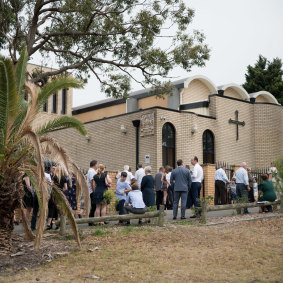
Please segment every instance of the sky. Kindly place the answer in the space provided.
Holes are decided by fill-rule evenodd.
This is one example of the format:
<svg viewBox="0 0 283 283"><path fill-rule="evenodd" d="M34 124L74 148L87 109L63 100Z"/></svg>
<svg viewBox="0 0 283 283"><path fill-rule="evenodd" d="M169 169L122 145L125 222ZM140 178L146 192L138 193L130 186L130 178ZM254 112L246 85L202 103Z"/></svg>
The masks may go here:
<svg viewBox="0 0 283 283"><path fill-rule="evenodd" d="M254 65L260 54L270 60L276 57L283 59L283 35L282 31L283 23L283 0L185 0L187 5L195 10L195 16L191 28L199 30L205 34L206 38L206 42L211 50L210 59L203 68L194 67L190 73L178 68L174 69L170 74L178 79L196 75L203 75L208 77L217 86L229 83L243 84L245 81L245 74L248 65ZM106 98L106 97L100 90L99 84L92 75L84 89L80 90L74 90L73 103L74 107ZM138 90L142 88L140 85L132 84L132 91Z"/></svg>

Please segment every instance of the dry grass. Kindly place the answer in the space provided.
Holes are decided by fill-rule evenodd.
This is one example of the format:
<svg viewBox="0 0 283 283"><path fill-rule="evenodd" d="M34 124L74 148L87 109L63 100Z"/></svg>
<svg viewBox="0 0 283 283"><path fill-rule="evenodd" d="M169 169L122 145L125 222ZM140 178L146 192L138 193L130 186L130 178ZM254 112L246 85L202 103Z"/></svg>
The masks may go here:
<svg viewBox="0 0 283 283"><path fill-rule="evenodd" d="M107 228L107 233L93 232L82 241L82 250L57 259L50 263L29 271L22 271L13 276L5 277L0 277L0 282L39 282L77 282L90 282L95 280L86 278L90 274L100 277L100 281L109 282L124 282L128 281L139 282L244 282L282 282L282 250L283 245L282 234L283 219L274 219L247 223L240 223L208 227L197 227L185 225L175 225L169 224L164 228L153 227L127 228L117 231L117 228ZM98 246L99 250L88 251L88 249Z"/></svg>

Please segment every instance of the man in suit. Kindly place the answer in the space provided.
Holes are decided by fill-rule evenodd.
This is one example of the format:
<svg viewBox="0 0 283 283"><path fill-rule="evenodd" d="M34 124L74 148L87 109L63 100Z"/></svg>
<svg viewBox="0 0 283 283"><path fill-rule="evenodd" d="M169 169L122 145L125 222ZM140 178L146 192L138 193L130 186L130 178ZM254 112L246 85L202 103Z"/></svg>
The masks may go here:
<svg viewBox="0 0 283 283"><path fill-rule="evenodd" d="M180 158L177 162L178 167L173 170L171 174L170 181L171 186L173 186L174 190L174 194L173 215L173 219L174 221L177 217L178 211L178 206L180 198L181 198L181 219L186 219L185 214L186 206L188 191L190 189L192 180L191 177L190 171L184 167L183 161Z"/></svg>
<svg viewBox="0 0 283 283"><path fill-rule="evenodd" d="M156 193L156 203L157 209L158 211L161 204L162 204L163 198L163 191L162 182L161 178L163 173L165 170L163 166L159 168L159 172L155 175L155 180L154 185Z"/></svg>

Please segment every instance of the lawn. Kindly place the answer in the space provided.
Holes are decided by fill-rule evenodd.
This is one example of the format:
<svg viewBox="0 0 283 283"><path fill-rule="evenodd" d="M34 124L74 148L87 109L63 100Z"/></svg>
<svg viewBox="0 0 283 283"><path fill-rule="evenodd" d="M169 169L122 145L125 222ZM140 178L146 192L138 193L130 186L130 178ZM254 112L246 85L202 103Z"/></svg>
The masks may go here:
<svg viewBox="0 0 283 283"><path fill-rule="evenodd" d="M163 228L153 226L109 228L96 228L92 231L85 229L81 251L73 251L69 254L55 259L36 268L0 277L0 282L92 282L96 280L106 282L188 282L282 282L282 270L283 262L282 258L283 246L282 227L283 219L273 219L260 221L210 226L178 225L168 224ZM74 240L66 240L70 246L74 246ZM51 243L57 238L44 240Z"/></svg>

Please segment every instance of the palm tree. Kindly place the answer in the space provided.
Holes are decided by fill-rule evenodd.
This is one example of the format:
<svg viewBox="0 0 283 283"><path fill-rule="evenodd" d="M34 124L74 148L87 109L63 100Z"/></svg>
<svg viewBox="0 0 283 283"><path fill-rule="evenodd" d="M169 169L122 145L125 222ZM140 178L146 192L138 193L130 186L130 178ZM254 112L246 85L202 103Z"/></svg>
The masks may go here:
<svg viewBox="0 0 283 283"><path fill-rule="evenodd" d="M4 58L0 58L0 253L7 253L12 249L11 236L13 229L14 210L19 207L22 212L23 223L27 237L35 240L35 249L39 248L40 240L44 230L46 218L48 198L48 185L45 180L44 169L44 159L47 151L49 157L55 156L57 161L61 164L69 175L74 174L77 180L77 188L79 197L83 193L87 210L89 209L89 195L87 185L83 175L69 157L65 150L51 137L46 135L51 131L67 127L71 127L79 131L80 134L86 136L87 134L83 124L73 117L64 116L58 117L40 126L34 126L34 122L40 110L51 95L61 89L71 87L76 88L83 87L81 82L69 76L58 78L49 82L40 89L36 86L26 81L26 67L28 58L27 51L23 49L20 59L15 68L10 59ZM36 235L33 234L28 225L23 210L23 206L22 202L23 190L21 180L24 172L30 177L34 189L39 201L39 217ZM66 198L59 188L54 185L52 190L52 194L61 211L65 214L73 229L79 246L80 242L77 226L70 207ZM28 102L24 99L24 92L28 92L31 98Z"/></svg>

